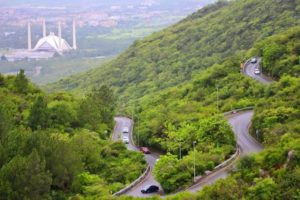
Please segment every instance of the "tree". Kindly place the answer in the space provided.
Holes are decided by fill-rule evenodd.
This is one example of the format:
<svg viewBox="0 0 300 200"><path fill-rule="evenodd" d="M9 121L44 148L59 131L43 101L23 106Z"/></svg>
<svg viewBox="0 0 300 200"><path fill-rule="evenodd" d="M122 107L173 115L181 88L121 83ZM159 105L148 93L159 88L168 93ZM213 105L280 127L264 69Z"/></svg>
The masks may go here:
<svg viewBox="0 0 300 200"><path fill-rule="evenodd" d="M208 200L213 199L223 199L238 200L243 199L243 191L241 186L238 182L238 181L233 178L228 178L224 180L221 179L211 186L207 186L202 189L199 194L199 199L204 199Z"/></svg>
<svg viewBox="0 0 300 200"><path fill-rule="evenodd" d="M40 157L36 150L33 150L31 154L27 157L23 157L18 155L16 156L0 170L0 196L1 200L4 197L9 200L20 199L31 199L35 200L44 199L50 199L49 195L51 182L51 176L49 172L45 171L45 161L42 159Z"/></svg>
<svg viewBox="0 0 300 200"><path fill-rule="evenodd" d="M4 86L5 84L5 80L4 76L0 73L0 87Z"/></svg>
<svg viewBox="0 0 300 200"><path fill-rule="evenodd" d="M53 102L49 104L49 114L51 122L51 127L61 127L65 128L70 127L72 123L76 120L76 114L77 114L75 110L70 103L69 103L65 101L61 101L59 102Z"/></svg>
<svg viewBox="0 0 300 200"><path fill-rule="evenodd" d="M227 121L226 121L222 118L218 116L216 117L210 117L205 119L201 119L199 124L200 130L198 133L198 137L199 142L204 142L213 143L217 145L217 146L229 144L227 145L234 145L235 143L235 138L232 130Z"/></svg>
<svg viewBox="0 0 300 200"><path fill-rule="evenodd" d="M8 110L5 106L6 105L0 105L0 141L1 141L10 129L12 126L12 116Z"/></svg>
<svg viewBox="0 0 300 200"><path fill-rule="evenodd" d="M84 125L86 125L92 130L97 131L104 132L105 129L111 129L113 124L113 120L115 108L115 98L113 94L113 91L106 86L102 86L99 88L94 88L91 93L87 95L87 98L82 101L80 105L80 108L78 114L79 121Z"/></svg>
<svg viewBox="0 0 300 200"><path fill-rule="evenodd" d="M271 200L280 199L280 196L278 192L278 187L276 183L274 182L272 178L268 178L264 179L255 179L255 185L248 188L246 195L246 199L253 200L268 200L273 199Z"/></svg>
<svg viewBox="0 0 300 200"><path fill-rule="evenodd" d="M178 160L176 155L166 154L168 155L161 156L159 161L156 164L154 170L154 175L157 181L160 182L161 186L163 187L164 191L168 193L173 191L179 188L180 187L185 186L183 185L190 182L187 180L192 180L192 178L191 174L187 171L182 171L179 167L179 160Z"/></svg>
<svg viewBox="0 0 300 200"><path fill-rule="evenodd" d="M71 186L73 181L78 174L83 172L83 164L81 158L78 154L76 150L77 147L72 144L64 135L60 134L53 134L48 140L48 146L44 152L47 155L45 159L47 164L46 168L51 172L53 181L51 186L57 189L65 191L69 190Z"/></svg>
<svg viewBox="0 0 300 200"><path fill-rule="evenodd" d="M28 91L29 81L25 75L25 72L22 68L19 73L17 75L15 79L15 87L17 92L25 94Z"/></svg>
<svg viewBox="0 0 300 200"><path fill-rule="evenodd" d="M30 112L28 120L28 124L29 126L32 130L43 129L47 128L49 123L49 112L47 107L47 103L44 97L42 96L38 96L31 109Z"/></svg>

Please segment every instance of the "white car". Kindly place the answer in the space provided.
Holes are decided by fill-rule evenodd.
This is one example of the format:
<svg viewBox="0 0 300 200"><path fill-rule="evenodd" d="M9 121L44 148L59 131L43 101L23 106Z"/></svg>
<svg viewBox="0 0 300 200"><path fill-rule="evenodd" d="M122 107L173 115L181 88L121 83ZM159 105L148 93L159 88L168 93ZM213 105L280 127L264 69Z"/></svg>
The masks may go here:
<svg viewBox="0 0 300 200"><path fill-rule="evenodd" d="M259 69L255 69L254 74L259 75L260 74L260 70Z"/></svg>
<svg viewBox="0 0 300 200"><path fill-rule="evenodd" d="M250 62L253 64L257 63L257 59L256 58L252 58Z"/></svg>
<svg viewBox="0 0 300 200"><path fill-rule="evenodd" d="M123 141L125 144L129 144L129 137L127 136L123 136Z"/></svg>
<svg viewBox="0 0 300 200"><path fill-rule="evenodd" d="M129 133L129 128L128 127L124 127L122 132L125 133Z"/></svg>

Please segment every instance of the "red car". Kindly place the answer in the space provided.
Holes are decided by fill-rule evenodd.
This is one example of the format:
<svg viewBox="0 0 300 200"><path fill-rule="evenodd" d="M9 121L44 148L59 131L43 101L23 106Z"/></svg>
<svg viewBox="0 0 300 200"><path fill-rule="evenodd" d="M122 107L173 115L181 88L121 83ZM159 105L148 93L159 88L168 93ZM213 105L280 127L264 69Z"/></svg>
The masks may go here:
<svg viewBox="0 0 300 200"><path fill-rule="evenodd" d="M150 154L151 153L149 149L150 148L144 147L140 147L140 151L144 153L145 154Z"/></svg>

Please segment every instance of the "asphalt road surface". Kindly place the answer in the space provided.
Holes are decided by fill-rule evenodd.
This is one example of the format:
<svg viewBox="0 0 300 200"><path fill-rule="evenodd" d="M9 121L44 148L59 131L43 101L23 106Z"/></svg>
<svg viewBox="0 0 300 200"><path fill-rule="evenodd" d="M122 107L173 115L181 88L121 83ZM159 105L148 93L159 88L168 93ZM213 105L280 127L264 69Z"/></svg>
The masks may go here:
<svg viewBox="0 0 300 200"><path fill-rule="evenodd" d="M247 76L251 77L264 84L269 84L273 81L270 78L266 77L263 73L259 74L255 74L255 69L260 69L258 70L262 71L262 69L260 65L261 61L261 58L258 58L256 63L251 63L249 60L245 65L244 72Z"/></svg>
<svg viewBox="0 0 300 200"><path fill-rule="evenodd" d="M250 125L253 114L253 111L246 111L248 112L243 112L232 115L228 117L228 120L230 124L231 125L237 139L237 142L240 148L241 152L241 156L259 152L263 149L263 147L249 135L249 131L248 129ZM188 191L193 192L199 191L204 186L212 184L216 181L223 178L226 178L229 174L234 164L233 162L232 164L211 174L204 179L198 183L189 188Z"/></svg>
<svg viewBox="0 0 300 200"><path fill-rule="evenodd" d="M152 153L150 154L145 154L145 159L150 167L151 167L151 170L148 176L140 183L135 187L130 190L126 193L124 195L134 196L141 197L145 197L153 195L154 194L145 194L141 193L141 191L145 186L150 185L156 185L160 187L161 188L160 184L155 180L152 174L152 170L156 162L156 161L159 157L159 155ZM115 118L116 124L113 135L112 136L112 140L116 141L118 140L122 141L122 132L125 126L129 128L129 136L130 140L129 144L126 144L128 149L136 151L140 151L139 150L134 144L132 139L133 131L133 122L131 119L124 117L117 117Z"/></svg>
<svg viewBox="0 0 300 200"><path fill-rule="evenodd" d="M228 120L231 125L237 139L241 151L241 155L247 155L252 153L256 153L262 150L264 148L260 144L253 139L249 134L248 129L250 125L253 114L253 111L248 111L246 112L238 113L229 117L228 116ZM210 175L197 184L189 188L188 191L193 192L200 190L203 186L211 184L218 180L222 178L226 178L229 174L230 171L233 164L225 168L221 169ZM150 174L139 184L135 187L128 191L125 195L142 197L146 197L152 194L142 194L141 189L147 185L160 185L153 177L152 173L148 173ZM114 130L113 140L118 140L118 138L122 138L122 131L124 127L128 127L130 131L130 134L132 134L132 128L133 124L131 120L127 118L120 117L115 118L116 122L115 132ZM155 164L155 163L159 156L155 154L144 155L145 157L152 170ZM134 150L138 150L133 144L131 140L128 145L128 149Z"/></svg>
<svg viewBox="0 0 300 200"><path fill-rule="evenodd" d="M254 153L260 152L263 148L260 144L249 135L249 128L253 114L253 111L249 111L245 112L239 113L229 116L228 120L231 125L237 139L237 142L240 148L240 156L248 155ZM146 154L145 158L148 164L151 168L149 175L139 184L135 187L128 191L125 195L131 196L144 197L150 196L153 194L142 194L141 191L145 186L150 185L157 185L161 188L160 184L153 178L152 171L157 159L159 158L159 155L153 154ZM132 138L133 122L131 119L124 117L115 117L116 124L115 129L111 139L115 141L120 140L122 141L122 131L124 127L128 127L130 131L129 132L130 143L126 147L131 150L137 151L139 150L133 143ZM198 183L189 188L187 191L194 192L199 191L203 187L207 185L212 184L219 179L226 178L229 174L234 164L233 162L232 164L213 173L203 179ZM245 75L253 78L264 84L269 84L273 81L262 74L255 74L255 69L259 69L261 71L260 63L261 59L260 57L256 63L246 62L244 70Z"/></svg>

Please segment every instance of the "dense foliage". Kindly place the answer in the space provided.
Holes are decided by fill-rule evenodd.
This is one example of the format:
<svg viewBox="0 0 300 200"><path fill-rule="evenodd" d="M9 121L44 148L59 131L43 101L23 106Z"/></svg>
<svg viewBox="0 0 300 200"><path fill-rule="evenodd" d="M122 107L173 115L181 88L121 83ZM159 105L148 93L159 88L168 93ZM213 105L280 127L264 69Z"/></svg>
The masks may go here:
<svg viewBox="0 0 300 200"><path fill-rule="evenodd" d="M263 71L270 76L277 79L284 75L284 74L292 76L299 76L300 74L300 26L290 29L284 33L270 37L254 46L251 52L252 55L261 56L262 58L262 63Z"/></svg>
<svg viewBox="0 0 300 200"><path fill-rule="evenodd" d="M0 193L0 199L10 200L19 199L65 199L70 196L79 199L86 197L100 198L109 196L134 180L141 174L145 167L145 162L141 153L128 151L122 143L109 141L109 135L113 126L115 98L112 91L106 86L95 88L85 99L77 100L68 94L62 93L46 95L35 86L30 83L22 70L16 77L12 76L5 77L0 74Z"/></svg>
<svg viewBox="0 0 300 200"><path fill-rule="evenodd" d="M200 10L194 14L177 24L134 43L131 47L117 58L106 64L101 68L90 71L83 75L73 77L60 81L56 84L52 85L51 89L70 89L69 85L76 85L75 90L83 90L90 88L99 83L103 83L115 87L117 92L132 99L138 97L172 86L174 86L184 81L190 80L192 76L217 63L222 63L226 57L231 56L240 50L246 50L252 47L255 42L299 24L297 13L299 13L299 0L237 0L229 2L223 1ZM123 98L125 103L127 98Z"/></svg>
<svg viewBox="0 0 300 200"><path fill-rule="evenodd" d="M138 124L139 128L138 134L141 144L149 145L169 154L163 156L156 166L155 175L162 185L166 192L171 192L192 181L191 160L193 156L192 145L196 140L197 175L201 175L206 170L210 169L233 153L235 143L228 125L222 118L218 117L221 112L256 105L258 100L274 95L281 90L273 91L272 86L268 89L251 79L246 77L239 73L241 62L245 61L246 55L259 56L267 56L263 59L264 69L273 69L272 63L280 62L287 57L287 69L296 69L286 73L293 74L298 70L297 61L294 57L297 50L297 29L288 31L285 36L276 36L266 39L268 37L286 30L291 27L299 25L299 0L268 0L264 1L256 0L237 0L228 2L222 1L201 10L175 25L135 43L128 50L112 61L99 69L92 70L79 78L75 76L52 85L52 89L63 89L69 84L76 85L75 91L90 87L99 82L112 85L122 97L122 102L130 113L137 113ZM297 111L292 108L279 108L271 113L271 117L266 123L268 127L260 127L263 120L259 115L265 113L261 110L257 112L252 129L258 129L259 138L269 134L269 130L274 128L274 123L285 123L288 115L297 120ZM272 51L268 49L267 45L277 44L278 40L282 46L282 57L278 57L278 61L274 61ZM166 170L165 164L174 163ZM273 114L278 113L278 118L274 119ZM254 49L247 52L255 44Z"/></svg>
<svg viewBox="0 0 300 200"><path fill-rule="evenodd" d="M253 135L264 144L265 150L259 154L247 156L242 158L231 176L226 179L218 181L211 186L207 186L196 194L183 193L173 196L167 197L167 199L187 199L191 200L196 199L264 199L298 199L300 196L300 181L299 177L300 155L299 143L300 136L299 121L300 77L282 76L279 81L267 86L261 85L248 78L234 72L230 72L230 74L220 73L224 75L218 77L220 98L219 107L223 112L231 107L226 104L233 104L235 109L240 98L244 102L251 102L255 107L255 114L251 128ZM161 182L162 186L167 188L166 192L174 190L192 180L191 168L193 156L193 150L188 155L181 160L176 156L169 154L162 156L155 168L155 174L160 174L156 178ZM185 98L189 97L189 103L197 96L192 86L203 91L210 88L209 85L201 85L207 81L211 84L217 79L212 74L220 72L217 67L212 67L207 72L196 77L192 84L184 84L179 88L172 88L167 91L156 94L157 99L145 100L145 102L152 102L151 107L156 108L167 108L167 104L161 107L158 102L170 102L170 106L176 107L174 103L181 101ZM159 112L157 113L163 113L167 116L177 116L174 120L183 123L184 119L188 119L188 115L184 115L185 111L181 106L180 109L171 115L171 111ZM197 160L196 165L198 171L200 166L204 166L201 162L206 163L213 161L211 156L207 161L200 154L198 145L195 153ZM205 102L213 96L216 92L214 86L201 99L201 103ZM231 94L227 96L221 96L222 92L229 91L222 88L230 88ZM227 61L227 65L224 64L222 69L227 70L232 69ZM204 110L199 111L195 110L203 115L208 112ZM209 101L205 106L211 106L212 101ZM191 118L195 118L196 115L191 112ZM288 69L295 67L293 65L285 67ZM196 107L203 107L199 102ZM159 199L157 196L148 199ZM145 105L142 100L140 105ZM138 199L136 198L123 198L126 199ZM155 116L149 115L155 120ZM164 96L158 94L169 94ZM214 103L212 107L217 107ZM175 146L175 151L179 146ZM165 127L170 129L169 125ZM180 132L176 133L181 136ZM146 112L142 112L146 116ZM273 37L280 37L279 35Z"/></svg>

